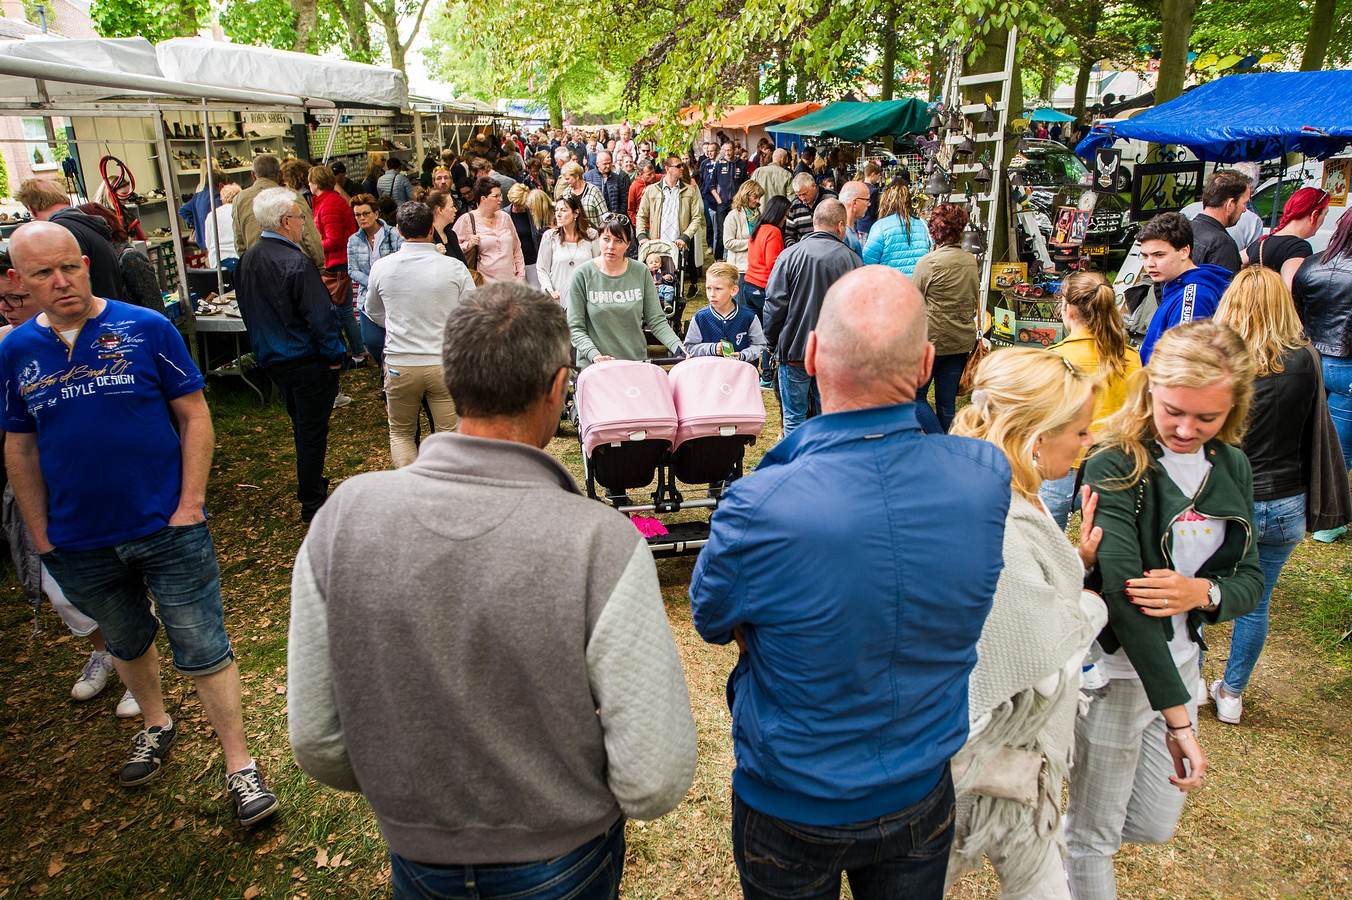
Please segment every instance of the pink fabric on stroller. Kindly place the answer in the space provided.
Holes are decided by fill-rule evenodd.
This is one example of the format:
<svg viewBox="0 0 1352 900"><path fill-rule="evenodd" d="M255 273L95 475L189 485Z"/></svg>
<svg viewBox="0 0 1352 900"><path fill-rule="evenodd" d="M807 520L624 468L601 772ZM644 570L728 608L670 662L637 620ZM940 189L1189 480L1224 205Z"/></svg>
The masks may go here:
<svg viewBox="0 0 1352 900"><path fill-rule="evenodd" d="M715 356L700 356L685 360L675 365L668 375L678 421L673 450L688 440L704 437L742 435L758 436L764 428L766 416L757 367L740 360Z"/></svg>
<svg viewBox="0 0 1352 900"><path fill-rule="evenodd" d="M576 397L582 446L585 454L590 457L597 446L608 443L643 440L672 440L676 435L677 419L667 372L659 366L630 360L612 360L590 364L579 373L576 383Z"/></svg>

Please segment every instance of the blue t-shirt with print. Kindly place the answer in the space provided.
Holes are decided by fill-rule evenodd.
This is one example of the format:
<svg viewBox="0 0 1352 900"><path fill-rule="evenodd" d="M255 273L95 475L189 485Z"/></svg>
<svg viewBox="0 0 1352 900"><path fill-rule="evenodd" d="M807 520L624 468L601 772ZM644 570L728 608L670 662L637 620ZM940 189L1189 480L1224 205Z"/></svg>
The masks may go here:
<svg viewBox="0 0 1352 900"><path fill-rule="evenodd" d="M0 344L0 374L4 379L3 431L36 433L41 470L48 489L48 541L61 550L83 550L106 547L143 537L165 527L178 504L181 485L181 447L168 402L202 389L205 383L182 338L167 318L155 312L117 301L105 301L106 309L83 324L69 347L61 335L33 320L13 330Z"/></svg>

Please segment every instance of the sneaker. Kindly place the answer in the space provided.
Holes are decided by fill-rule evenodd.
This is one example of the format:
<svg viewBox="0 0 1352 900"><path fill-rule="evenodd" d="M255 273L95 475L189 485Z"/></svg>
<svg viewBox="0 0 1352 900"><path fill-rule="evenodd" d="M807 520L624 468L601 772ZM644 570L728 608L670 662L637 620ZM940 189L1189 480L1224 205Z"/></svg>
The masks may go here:
<svg viewBox="0 0 1352 900"><path fill-rule="evenodd" d="M761 380L759 384L760 389L768 391L774 391L774 385L771 381Z"/></svg>
<svg viewBox="0 0 1352 900"><path fill-rule="evenodd" d="M1346 526L1338 526L1338 528L1322 530L1314 532L1312 536L1315 541L1326 543L1331 543L1347 532Z"/></svg>
<svg viewBox="0 0 1352 900"><path fill-rule="evenodd" d="M86 701L92 699L103 691L113 670L111 654L106 651L93 651L83 668L80 677L71 689L71 697L77 701Z"/></svg>
<svg viewBox="0 0 1352 900"><path fill-rule="evenodd" d="M1210 703L1211 697L1207 683L1204 677L1199 672L1199 681L1196 695L1199 708Z"/></svg>
<svg viewBox="0 0 1352 900"><path fill-rule="evenodd" d="M235 803L240 824L247 827L273 815L280 806L276 797L266 786L256 766L251 766L245 769L227 775L228 790Z"/></svg>
<svg viewBox="0 0 1352 900"><path fill-rule="evenodd" d="M170 725L162 727L158 726L144 729L137 734L131 756L121 769L119 775L119 783L125 787L139 786L153 779L161 768L164 758L176 738L176 729L171 720Z"/></svg>
<svg viewBox="0 0 1352 900"><path fill-rule="evenodd" d="M132 718L141 716L141 710L138 703L130 690L127 690L118 703L115 708L115 716L121 718Z"/></svg>
<svg viewBox="0 0 1352 900"><path fill-rule="evenodd" d="M334 410L335 409L343 408L352 403L352 399L351 397L340 392L335 398L333 405Z"/></svg>
<svg viewBox="0 0 1352 900"><path fill-rule="evenodd" d="M1210 693L1216 704L1217 718L1222 722L1230 724L1239 724L1242 712L1242 697L1232 697L1222 692L1221 688L1222 682L1217 680L1210 685Z"/></svg>

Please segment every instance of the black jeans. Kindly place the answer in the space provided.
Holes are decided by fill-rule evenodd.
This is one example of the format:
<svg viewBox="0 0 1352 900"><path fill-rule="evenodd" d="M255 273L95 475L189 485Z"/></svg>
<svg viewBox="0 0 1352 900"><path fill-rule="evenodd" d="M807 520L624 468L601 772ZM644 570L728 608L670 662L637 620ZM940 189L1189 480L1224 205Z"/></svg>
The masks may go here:
<svg viewBox="0 0 1352 900"><path fill-rule="evenodd" d="M326 361L317 358L300 366L268 370L268 374L281 390L288 414L292 421L297 463L297 497L301 504L303 519L308 522L326 499L329 481L323 475L330 419L339 384L339 370L330 368Z"/></svg>
<svg viewBox="0 0 1352 900"><path fill-rule="evenodd" d="M817 826L790 822L755 811L733 793L733 849L745 900L773 900L778 897L805 900L838 900L841 892L841 870L846 871L855 900L941 900L954 832L955 799L951 775L946 768L939 782L929 794L907 808L875 820L840 826Z"/></svg>

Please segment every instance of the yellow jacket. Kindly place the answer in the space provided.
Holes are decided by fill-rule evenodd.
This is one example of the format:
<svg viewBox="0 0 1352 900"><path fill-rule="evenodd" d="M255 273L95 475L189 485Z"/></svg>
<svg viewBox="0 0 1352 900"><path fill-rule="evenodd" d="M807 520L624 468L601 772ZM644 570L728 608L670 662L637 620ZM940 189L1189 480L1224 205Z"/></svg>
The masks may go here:
<svg viewBox="0 0 1352 900"><path fill-rule="evenodd" d="M1142 367L1138 352L1129 346L1125 350L1125 374L1120 377L1111 377L1105 380L1104 388L1095 406L1092 428L1096 439L1105 421L1124 405L1126 397L1126 378ZM1086 329L1081 328L1074 331L1049 349L1063 357L1079 371L1094 374L1099 372L1099 359L1092 334Z"/></svg>

